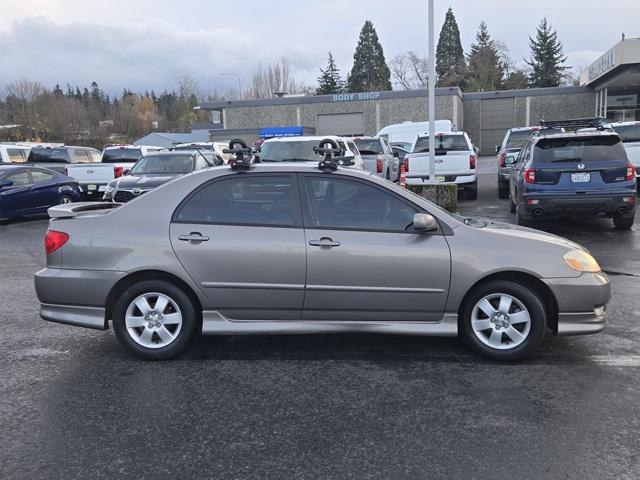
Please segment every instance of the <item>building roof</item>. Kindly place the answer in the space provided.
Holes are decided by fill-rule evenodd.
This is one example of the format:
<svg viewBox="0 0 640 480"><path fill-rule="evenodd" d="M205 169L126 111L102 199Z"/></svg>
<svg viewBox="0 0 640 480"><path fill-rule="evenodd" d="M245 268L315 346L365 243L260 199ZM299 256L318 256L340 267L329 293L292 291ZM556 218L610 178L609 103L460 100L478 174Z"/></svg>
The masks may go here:
<svg viewBox="0 0 640 480"><path fill-rule="evenodd" d="M174 143L190 143L192 138L192 133L157 132L153 132L133 142L134 145L151 146L158 146L165 147L170 146Z"/></svg>

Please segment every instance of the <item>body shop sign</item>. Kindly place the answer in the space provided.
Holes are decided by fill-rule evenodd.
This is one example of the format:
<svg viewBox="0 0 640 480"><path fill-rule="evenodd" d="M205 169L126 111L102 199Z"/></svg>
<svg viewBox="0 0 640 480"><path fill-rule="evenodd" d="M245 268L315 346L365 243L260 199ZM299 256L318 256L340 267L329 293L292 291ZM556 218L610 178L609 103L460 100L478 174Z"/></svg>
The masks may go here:
<svg viewBox="0 0 640 480"><path fill-rule="evenodd" d="M380 96L380 92L365 92L363 93L352 93L336 94L332 95L332 101L335 102L358 101L365 100L377 100Z"/></svg>

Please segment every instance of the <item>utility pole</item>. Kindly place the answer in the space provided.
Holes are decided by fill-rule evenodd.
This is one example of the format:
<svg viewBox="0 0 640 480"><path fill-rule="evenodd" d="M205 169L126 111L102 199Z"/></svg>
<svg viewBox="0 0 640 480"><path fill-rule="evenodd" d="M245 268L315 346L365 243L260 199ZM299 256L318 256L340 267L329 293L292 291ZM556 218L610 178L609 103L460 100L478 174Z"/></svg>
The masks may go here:
<svg viewBox="0 0 640 480"><path fill-rule="evenodd" d="M434 0L428 0L428 33L429 37L428 46L428 109L429 133L429 183L435 183L434 179L435 175L435 84L436 80L435 69L435 58L434 7Z"/></svg>

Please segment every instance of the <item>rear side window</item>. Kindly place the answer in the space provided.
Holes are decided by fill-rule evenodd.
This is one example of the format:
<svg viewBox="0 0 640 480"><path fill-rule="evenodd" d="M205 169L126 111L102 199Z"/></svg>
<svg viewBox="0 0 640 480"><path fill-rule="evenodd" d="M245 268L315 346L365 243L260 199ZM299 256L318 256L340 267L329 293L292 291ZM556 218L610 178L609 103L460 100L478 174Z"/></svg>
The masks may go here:
<svg viewBox="0 0 640 480"><path fill-rule="evenodd" d="M51 180L55 176L50 173L44 171L38 170L33 170L31 171L32 179L33 183L35 183L47 181Z"/></svg>
<svg viewBox="0 0 640 480"><path fill-rule="evenodd" d="M464 135L436 135L435 142L435 148L436 152L463 151L467 151L471 150ZM413 153L424 153L429 151L429 137L419 137L414 148Z"/></svg>
<svg viewBox="0 0 640 480"><path fill-rule="evenodd" d="M67 150L64 148L40 148L36 147L31 149L28 160L31 163L69 163L69 156Z"/></svg>
<svg viewBox="0 0 640 480"><path fill-rule="evenodd" d="M619 137L612 135L604 135L600 136L589 136L558 138L543 138L535 144L533 160L540 163L559 162L578 162L585 163L603 161L627 160L627 156Z"/></svg>
<svg viewBox="0 0 640 480"><path fill-rule="evenodd" d="M298 200L297 191L290 176L244 176L219 181L205 187L192 196L187 202L182 205L174 217L176 221L184 223L197 223L239 225L272 226L294 226L298 223Z"/></svg>
<svg viewBox="0 0 640 480"><path fill-rule="evenodd" d="M13 163L22 163L26 162L27 158L27 155L25 150L19 149L14 149L8 148L7 150L7 154L10 162Z"/></svg>
<svg viewBox="0 0 640 480"><path fill-rule="evenodd" d="M620 126L614 127L614 129L621 139L622 143L640 142L640 123L633 125Z"/></svg>

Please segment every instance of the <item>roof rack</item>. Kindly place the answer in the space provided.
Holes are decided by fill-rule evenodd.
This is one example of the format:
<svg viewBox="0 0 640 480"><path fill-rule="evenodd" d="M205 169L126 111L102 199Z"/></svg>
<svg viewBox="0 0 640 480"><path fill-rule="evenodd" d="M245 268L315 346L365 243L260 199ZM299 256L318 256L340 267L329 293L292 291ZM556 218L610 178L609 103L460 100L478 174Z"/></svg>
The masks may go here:
<svg viewBox="0 0 640 480"><path fill-rule="evenodd" d="M229 164L233 170L250 170L253 166L253 156L251 155L253 152L242 139L234 139L229 142L229 148L223 150L223 153L235 155L235 158L229 160Z"/></svg>
<svg viewBox="0 0 640 480"><path fill-rule="evenodd" d="M604 130L607 128L604 126L606 119L602 117L590 117L588 118L581 118L562 120L556 120L552 121L540 120L540 124L543 131L544 129L559 128L575 129L588 128L595 128L599 130Z"/></svg>

